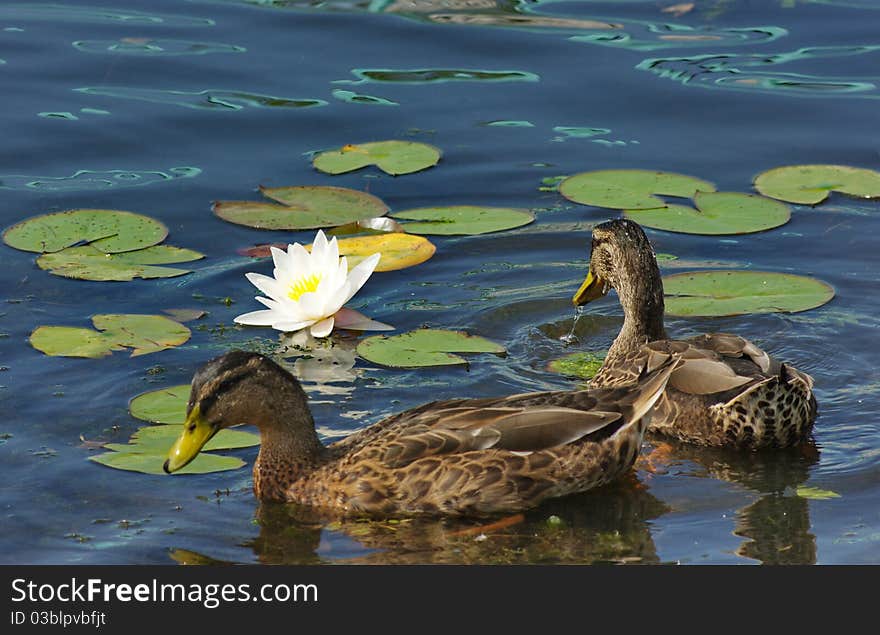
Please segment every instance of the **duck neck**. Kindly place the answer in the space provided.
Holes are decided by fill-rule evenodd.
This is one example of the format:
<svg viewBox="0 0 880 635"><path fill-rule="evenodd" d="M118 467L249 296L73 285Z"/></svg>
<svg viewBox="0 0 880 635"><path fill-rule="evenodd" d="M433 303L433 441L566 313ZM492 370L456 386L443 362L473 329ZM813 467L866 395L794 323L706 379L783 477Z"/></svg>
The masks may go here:
<svg viewBox="0 0 880 635"><path fill-rule="evenodd" d="M662 280L656 261L653 257L636 274L628 276L615 286L624 312L624 323L620 332L609 350L608 357L610 359L628 354L647 342L664 339L667 337L663 322L664 305Z"/></svg>
<svg viewBox="0 0 880 635"><path fill-rule="evenodd" d="M325 448L317 436L313 419L308 408L306 396L299 385L291 382L280 394L273 394L271 400L263 399L258 418L254 420L260 430L261 446L254 468L254 492L258 499L265 500L286 500L288 490L294 482L320 465Z"/></svg>

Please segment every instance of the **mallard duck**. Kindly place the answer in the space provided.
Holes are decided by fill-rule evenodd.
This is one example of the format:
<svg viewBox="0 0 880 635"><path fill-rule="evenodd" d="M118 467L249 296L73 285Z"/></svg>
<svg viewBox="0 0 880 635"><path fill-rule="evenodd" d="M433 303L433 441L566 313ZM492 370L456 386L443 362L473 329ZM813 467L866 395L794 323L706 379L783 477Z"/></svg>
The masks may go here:
<svg viewBox="0 0 880 635"><path fill-rule="evenodd" d="M170 451L163 468L170 473L187 465L218 430L246 422L258 426L262 444L254 468L254 493L261 500L284 501L358 514L417 514L476 515L529 508L548 498L587 490L613 480L634 465L648 423L644 418L658 400L678 359L670 359L638 377L632 387L531 393L494 398L435 401L392 416L325 447L317 436L305 392L293 375L262 354L232 351L210 361L194 374L183 432Z"/></svg>
<svg viewBox="0 0 880 635"><path fill-rule="evenodd" d="M586 279L573 297L574 305L580 306L606 295L611 288L616 289L624 314L624 323L608 352L603 365L591 381L593 388L630 385L638 376L664 362L672 355L681 355L682 363L670 377L668 389L658 402L652 415L649 430L692 443L753 449L791 446L805 440L811 432L817 409L812 391L813 381L809 375L773 358L750 341L736 335L721 333L706 334L684 340L668 339L663 323L664 303L662 279L652 247L641 227L631 220L619 219L597 225L593 230L589 270Z"/></svg>

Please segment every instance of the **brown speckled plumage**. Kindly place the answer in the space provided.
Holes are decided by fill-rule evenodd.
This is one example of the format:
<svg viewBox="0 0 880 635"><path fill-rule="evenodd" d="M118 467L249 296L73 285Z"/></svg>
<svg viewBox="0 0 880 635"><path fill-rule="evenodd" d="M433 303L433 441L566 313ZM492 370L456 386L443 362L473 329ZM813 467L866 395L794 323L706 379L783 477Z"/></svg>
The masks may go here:
<svg viewBox="0 0 880 635"><path fill-rule="evenodd" d="M624 312L624 325L611 347L602 367L590 383L595 387L623 386L631 384L646 365L650 369L673 355L681 355L682 363L671 376L668 388L657 404L651 418L650 431L698 444L753 449L790 446L808 439L816 416L816 402L812 392L813 381L810 376L774 359L754 344L739 336L721 333L707 334L684 340L668 340L663 323L664 306L662 281L652 247L640 226L630 220L614 220L595 226L589 270L605 292L610 288L616 289Z"/></svg>
<svg viewBox="0 0 880 635"><path fill-rule="evenodd" d="M254 492L259 499L294 502L354 514L479 514L526 509L545 499L587 490L610 481L634 465L647 424L646 415L662 393L678 359L670 357L650 372L644 367L632 387L534 393L483 399L461 399L430 403L392 416L325 448L318 440L305 394L297 381L287 371L262 355L234 351L209 362L194 376L189 409L198 408L206 423L216 429L247 422L259 426L262 444L254 469Z"/></svg>

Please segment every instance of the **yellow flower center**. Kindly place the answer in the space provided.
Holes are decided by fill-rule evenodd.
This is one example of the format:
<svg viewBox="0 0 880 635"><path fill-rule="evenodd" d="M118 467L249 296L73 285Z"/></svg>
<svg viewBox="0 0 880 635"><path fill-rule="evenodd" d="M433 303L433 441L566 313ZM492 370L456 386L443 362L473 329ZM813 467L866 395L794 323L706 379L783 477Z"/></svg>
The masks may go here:
<svg viewBox="0 0 880 635"><path fill-rule="evenodd" d="M316 273L301 278L297 280L289 286L288 296L291 300L298 301L303 294L316 291L322 278L320 274Z"/></svg>

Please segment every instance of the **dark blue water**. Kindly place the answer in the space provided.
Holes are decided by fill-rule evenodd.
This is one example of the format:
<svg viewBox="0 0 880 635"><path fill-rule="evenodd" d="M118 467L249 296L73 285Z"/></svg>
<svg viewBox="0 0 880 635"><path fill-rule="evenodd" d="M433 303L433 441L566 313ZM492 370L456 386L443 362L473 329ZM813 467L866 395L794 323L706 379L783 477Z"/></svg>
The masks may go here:
<svg viewBox="0 0 880 635"><path fill-rule="evenodd" d="M344 433L426 399L571 387L575 382L545 370L548 361L571 350L558 339L572 328L570 297L585 272L590 227L613 213L567 204L555 193L538 191L542 178L594 169L629 167L676 171L711 180L722 190L748 191L753 176L770 167L795 163L833 163L878 168L877 114L880 5L872 2L701 2L678 18L660 9L674 2L345 2L173 1L96 3L2 3L0 9L0 71L5 105L0 113L0 220L4 227L30 215L73 208L125 209L154 216L169 225L169 243L206 252L195 274L170 280L103 283L60 279L36 268L33 255L4 247L0 325L0 402L6 416L0 427L1 560L18 563L308 562L485 562L880 563L880 377L877 372L878 203L837 197L815 209L796 207L790 224L767 233L728 239L649 232L657 251L676 254L669 271L725 265L814 275L834 285L838 295L828 306L801 314L668 321L675 335L720 330L738 332L814 376L820 408L813 447L790 453L753 456L649 444L633 478L601 491L550 503L503 526L470 532L468 521L322 524L302 510L260 505L253 499L249 469L203 476L159 477L116 471L93 464L80 438L123 441L141 424L127 414L128 399L146 390L187 382L199 363L234 346L273 346L272 332L232 328L233 316L258 308L243 273L269 267L236 256L236 248L262 242L310 241L313 233L263 232L221 222L209 211L212 200L257 198L255 186L330 184L370 190L396 209L465 203L532 208L538 220L528 227L491 236L435 239L437 255L417 268L373 276L354 306L402 331L423 325L465 329L505 344L508 357L480 356L466 369L391 371L358 361L348 382L308 385L322 431ZM29 346L28 334L42 323L86 326L92 313L152 313L178 306L208 310L185 346L140 358L121 353L99 360L46 357ZM445 151L439 167L397 179L369 170L331 178L311 169L308 153L345 144L392 138L429 142ZM358 69L519 71L535 81L352 82ZM591 308L576 326L582 347L609 345L622 321L613 296ZM397 106L350 103L334 96L337 89L397 102ZM838 498L817 501L797 494L805 487L834 491ZM602 128L609 132L579 139L554 128ZM486 125L498 121L531 122L531 126ZM235 451L251 465L256 450Z"/></svg>

